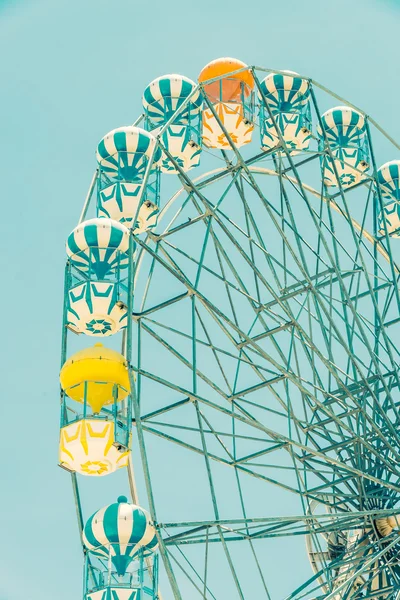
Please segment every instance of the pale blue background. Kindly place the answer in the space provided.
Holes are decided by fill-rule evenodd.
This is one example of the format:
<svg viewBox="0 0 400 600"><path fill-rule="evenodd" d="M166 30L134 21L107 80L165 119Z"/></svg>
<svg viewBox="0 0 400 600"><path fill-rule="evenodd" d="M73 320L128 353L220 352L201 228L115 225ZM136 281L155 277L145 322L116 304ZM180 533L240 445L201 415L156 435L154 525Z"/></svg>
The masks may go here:
<svg viewBox="0 0 400 600"><path fill-rule="evenodd" d="M58 380L64 252L64 238L75 225L94 167L94 151L97 140L110 129L133 121L140 110L140 97L144 86L156 76L177 71L194 79L208 60L225 55L235 56L249 63L280 69L292 69L316 79L373 115L396 139L400 139L400 84L398 75L400 0L251 0L247 2L212 0L139 1L133 0L0 0L0 50L1 112L0 125L1 253L1 387L0 600L76 600L81 595L81 556L68 475L56 466L58 435ZM110 497L91 500L101 506L119 493L110 481Z"/></svg>

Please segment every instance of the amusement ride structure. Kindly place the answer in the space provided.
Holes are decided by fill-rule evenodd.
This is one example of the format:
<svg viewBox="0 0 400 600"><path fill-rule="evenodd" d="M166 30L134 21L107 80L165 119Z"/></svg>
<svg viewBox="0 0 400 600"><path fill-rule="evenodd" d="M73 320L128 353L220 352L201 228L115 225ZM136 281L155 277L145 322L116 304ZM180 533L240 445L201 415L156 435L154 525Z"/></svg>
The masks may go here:
<svg viewBox="0 0 400 600"><path fill-rule="evenodd" d="M400 587L400 355L396 340L400 329L400 173L399 146L366 114L307 77L295 73L248 66L237 59L225 58L213 61L201 71L197 83L179 74L166 75L152 81L142 93L143 113L132 125L117 128L105 135L96 148L97 167L78 223L67 239L61 368L60 465L71 474L84 557L84 600L209 600L279 598L294 599L396 598ZM127 483L130 494L103 508L100 479ZM97 509L86 514L84 487L96 485Z"/></svg>

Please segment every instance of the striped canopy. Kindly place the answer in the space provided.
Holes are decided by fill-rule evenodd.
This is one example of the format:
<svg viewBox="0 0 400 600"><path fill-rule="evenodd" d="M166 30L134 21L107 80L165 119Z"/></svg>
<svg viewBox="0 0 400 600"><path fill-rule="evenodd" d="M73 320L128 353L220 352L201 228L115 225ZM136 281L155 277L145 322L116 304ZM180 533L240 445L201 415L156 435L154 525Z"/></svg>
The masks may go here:
<svg viewBox="0 0 400 600"><path fill-rule="evenodd" d="M365 119L363 115L354 109L344 106L340 106L328 110L321 117L322 121L329 143L334 147L359 147L361 138L365 138ZM322 131L318 126L318 134L322 140Z"/></svg>
<svg viewBox="0 0 400 600"><path fill-rule="evenodd" d="M390 199L400 200L400 160L395 160L386 163L379 168L377 172L377 178L381 191L383 197Z"/></svg>
<svg viewBox="0 0 400 600"><path fill-rule="evenodd" d="M174 74L170 74L158 78L152 81L146 88L143 94L142 101L144 109L149 119L157 126L168 121L196 87L196 83L184 76ZM182 113L177 119L177 123L181 122L189 116L194 117L200 112L202 105L202 97L198 89L193 95Z"/></svg>
<svg viewBox="0 0 400 600"><path fill-rule="evenodd" d="M147 161L151 158L156 142L156 138L150 133L138 127L129 126L116 129L111 131L99 142L96 153L96 157L101 169L102 173L112 178L122 179L126 181L132 181L139 182L143 179L147 164ZM161 149L157 147L154 154L153 163L154 167L156 166L161 157Z"/></svg>
<svg viewBox="0 0 400 600"><path fill-rule="evenodd" d="M66 243L66 251L72 262L78 269L84 272L91 270L98 279L103 279L113 268L126 268L128 264L129 231L125 226L118 222L107 218L95 218L83 222L74 229L69 236Z"/></svg>
<svg viewBox="0 0 400 600"><path fill-rule="evenodd" d="M273 113L276 114L282 112L288 113L293 112L300 112L302 108L306 106L309 101L310 90L308 81L296 75L297 73L288 72L284 75L280 74L270 74L260 84L263 92ZM259 99L262 99L259 92Z"/></svg>
<svg viewBox="0 0 400 600"><path fill-rule="evenodd" d="M83 536L83 542L86 548L97 556L107 559L111 553L113 563L119 575L124 575L128 566L139 550L143 548L145 554L149 555L157 549L157 540L154 526L151 523L149 513L135 504L129 504L126 497L120 496L117 502L101 509L91 516L84 527Z"/></svg>

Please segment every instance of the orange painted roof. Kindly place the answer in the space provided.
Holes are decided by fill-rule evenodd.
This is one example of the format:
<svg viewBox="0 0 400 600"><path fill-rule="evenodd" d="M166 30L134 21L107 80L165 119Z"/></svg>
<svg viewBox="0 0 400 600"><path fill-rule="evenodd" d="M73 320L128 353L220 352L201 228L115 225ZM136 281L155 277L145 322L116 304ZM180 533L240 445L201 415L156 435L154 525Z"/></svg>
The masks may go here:
<svg viewBox="0 0 400 600"><path fill-rule="evenodd" d="M247 66L244 62L234 58L224 57L215 60L207 64L202 70L199 75L198 80L200 82L206 81L222 75L228 75L237 70ZM254 81L250 71L246 70L231 76L232 79L237 79L244 82L252 89L254 86Z"/></svg>

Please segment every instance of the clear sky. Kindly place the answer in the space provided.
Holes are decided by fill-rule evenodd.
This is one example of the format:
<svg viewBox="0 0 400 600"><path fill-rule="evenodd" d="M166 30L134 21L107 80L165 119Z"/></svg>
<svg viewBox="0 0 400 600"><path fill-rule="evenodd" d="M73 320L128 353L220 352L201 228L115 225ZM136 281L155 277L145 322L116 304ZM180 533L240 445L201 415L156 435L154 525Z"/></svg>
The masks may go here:
<svg viewBox="0 0 400 600"><path fill-rule="evenodd" d="M155 0L0 0L0 78L1 84L0 151L1 200L0 241L2 328L1 360L2 372L2 409L0 509L1 554L0 600L69 600L81 598L81 557L69 476L57 466L58 424L59 419L58 382L65 238L76 223L95 164L94 153L97 141L110 129L132 122L140 112L141 91L154 77L174 71L195 79L205 63L220 56L233 56L252 64L279 69L290 69L317 79L369 113L396 138L400 140L398 57L398 34L400 22L400 0L269 0L229 1ZM92 498L92 504L104 505L120 493L113 481L108 498Z"/></svg>

